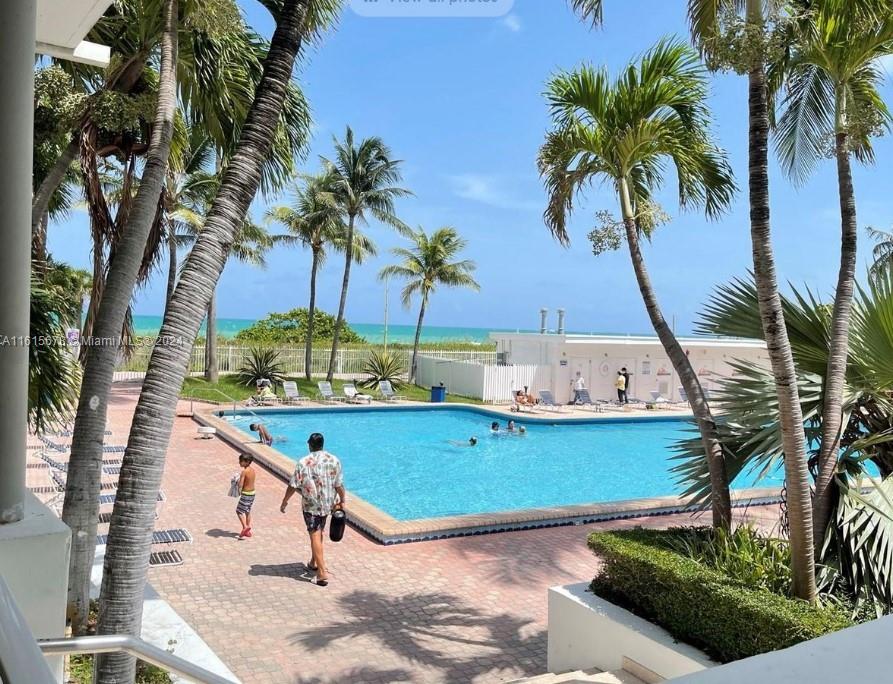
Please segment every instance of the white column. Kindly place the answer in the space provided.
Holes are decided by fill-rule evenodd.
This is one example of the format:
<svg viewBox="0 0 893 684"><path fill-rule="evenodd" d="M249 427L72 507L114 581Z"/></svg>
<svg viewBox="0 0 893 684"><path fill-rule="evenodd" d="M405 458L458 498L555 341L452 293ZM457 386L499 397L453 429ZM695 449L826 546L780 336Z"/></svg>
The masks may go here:
<svg viewBox="0 0 893 684"><path fill-rule="evenodd" d="M0 405L0 524L14 522L23 519L25 488L28 372L28 350L22 343L29 335L31 212L33 141L33 75L36 32L36 0L16 0L0 3L0 245L0 385L4 398Z"/></svg>

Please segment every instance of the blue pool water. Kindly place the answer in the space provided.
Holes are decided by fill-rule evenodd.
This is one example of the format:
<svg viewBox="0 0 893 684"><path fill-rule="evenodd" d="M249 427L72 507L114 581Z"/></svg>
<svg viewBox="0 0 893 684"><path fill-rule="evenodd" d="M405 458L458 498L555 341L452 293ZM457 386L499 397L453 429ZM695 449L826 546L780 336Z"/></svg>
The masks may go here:
<svg viewBox="0 0 893 684"><path fill-rule="evenodd" d="M307 436L316 431L324 433L327 449L342 459L346 488L399 520L620 500L677 494L671 473L670 446L678 439L690 435L691 425L680 419L595 422L558 425L526 422L527 435L491 437L488 425L497 418L504 427L506 420L481 411L457 408L318 410L267 413L262 417L282 454L296 460L306 454ZM227 418L247 433L249 424L258 420L252 415L239 415ZM474 448L454 446L449 441L465 441L474 434L480 441ZM737 478L736 487L754 486L754 476ZM781 484L780 478L761 479L760 486Z"/></svg>

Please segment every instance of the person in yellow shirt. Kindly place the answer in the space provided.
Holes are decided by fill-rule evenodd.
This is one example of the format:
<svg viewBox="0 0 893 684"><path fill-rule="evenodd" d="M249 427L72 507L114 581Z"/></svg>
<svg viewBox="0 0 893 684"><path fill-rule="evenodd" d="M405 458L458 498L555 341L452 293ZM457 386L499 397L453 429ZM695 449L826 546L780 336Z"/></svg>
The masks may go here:
<svg viewBox="0 0 893 684"><path fill-rule="evenodd" d="M621 405L626 404L626 378L622 372L618 370L614 385L617 391L618 401Z"/></svg>

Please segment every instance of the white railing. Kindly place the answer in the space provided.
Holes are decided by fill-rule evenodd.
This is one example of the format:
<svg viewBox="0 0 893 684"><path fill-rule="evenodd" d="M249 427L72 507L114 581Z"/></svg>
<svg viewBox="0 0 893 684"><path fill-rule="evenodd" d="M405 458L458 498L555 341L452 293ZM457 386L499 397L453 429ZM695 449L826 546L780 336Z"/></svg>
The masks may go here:
<svg viewBox="0 0 893 684"><path fill-rule="evenodd" d="M350 377L361 375L368 359L374 349L340 349L337 353L335 363L335 375ZM496 351L462 351L423 349L419 354L429 357L488 365L495 365L497 358ZM218 371L222 374L237 373L250 354L252 346L219 346L217 352ZM138 348L130 360L121 365L115 376L116 381L142 379L151 353L151 348ZM305 353L303 347L278 347L279 360L285 374L298 375L305 373ZM312 375L323 375L327 372L330 358L330 348L313 349L311 365ZM203 345L196 345L191 352L189 374L197 374L203 372L205 365L205 349ZM408 349L393 349L388 352L398 357L408 370L410 364L412 352Z"/></svg>

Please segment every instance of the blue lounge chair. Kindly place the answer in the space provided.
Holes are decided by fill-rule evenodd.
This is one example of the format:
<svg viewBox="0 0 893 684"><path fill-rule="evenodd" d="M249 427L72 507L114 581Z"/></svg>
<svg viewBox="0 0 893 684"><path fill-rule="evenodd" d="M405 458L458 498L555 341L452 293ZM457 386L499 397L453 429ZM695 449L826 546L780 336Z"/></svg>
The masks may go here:
<svg viewBox="0 0 893 684"><path fill-rule="evenodd" d="M556 402L552 393L550 390L539 390L538 393L540 400L540 406L549 410L562 411L562 406Z"/></svg>

